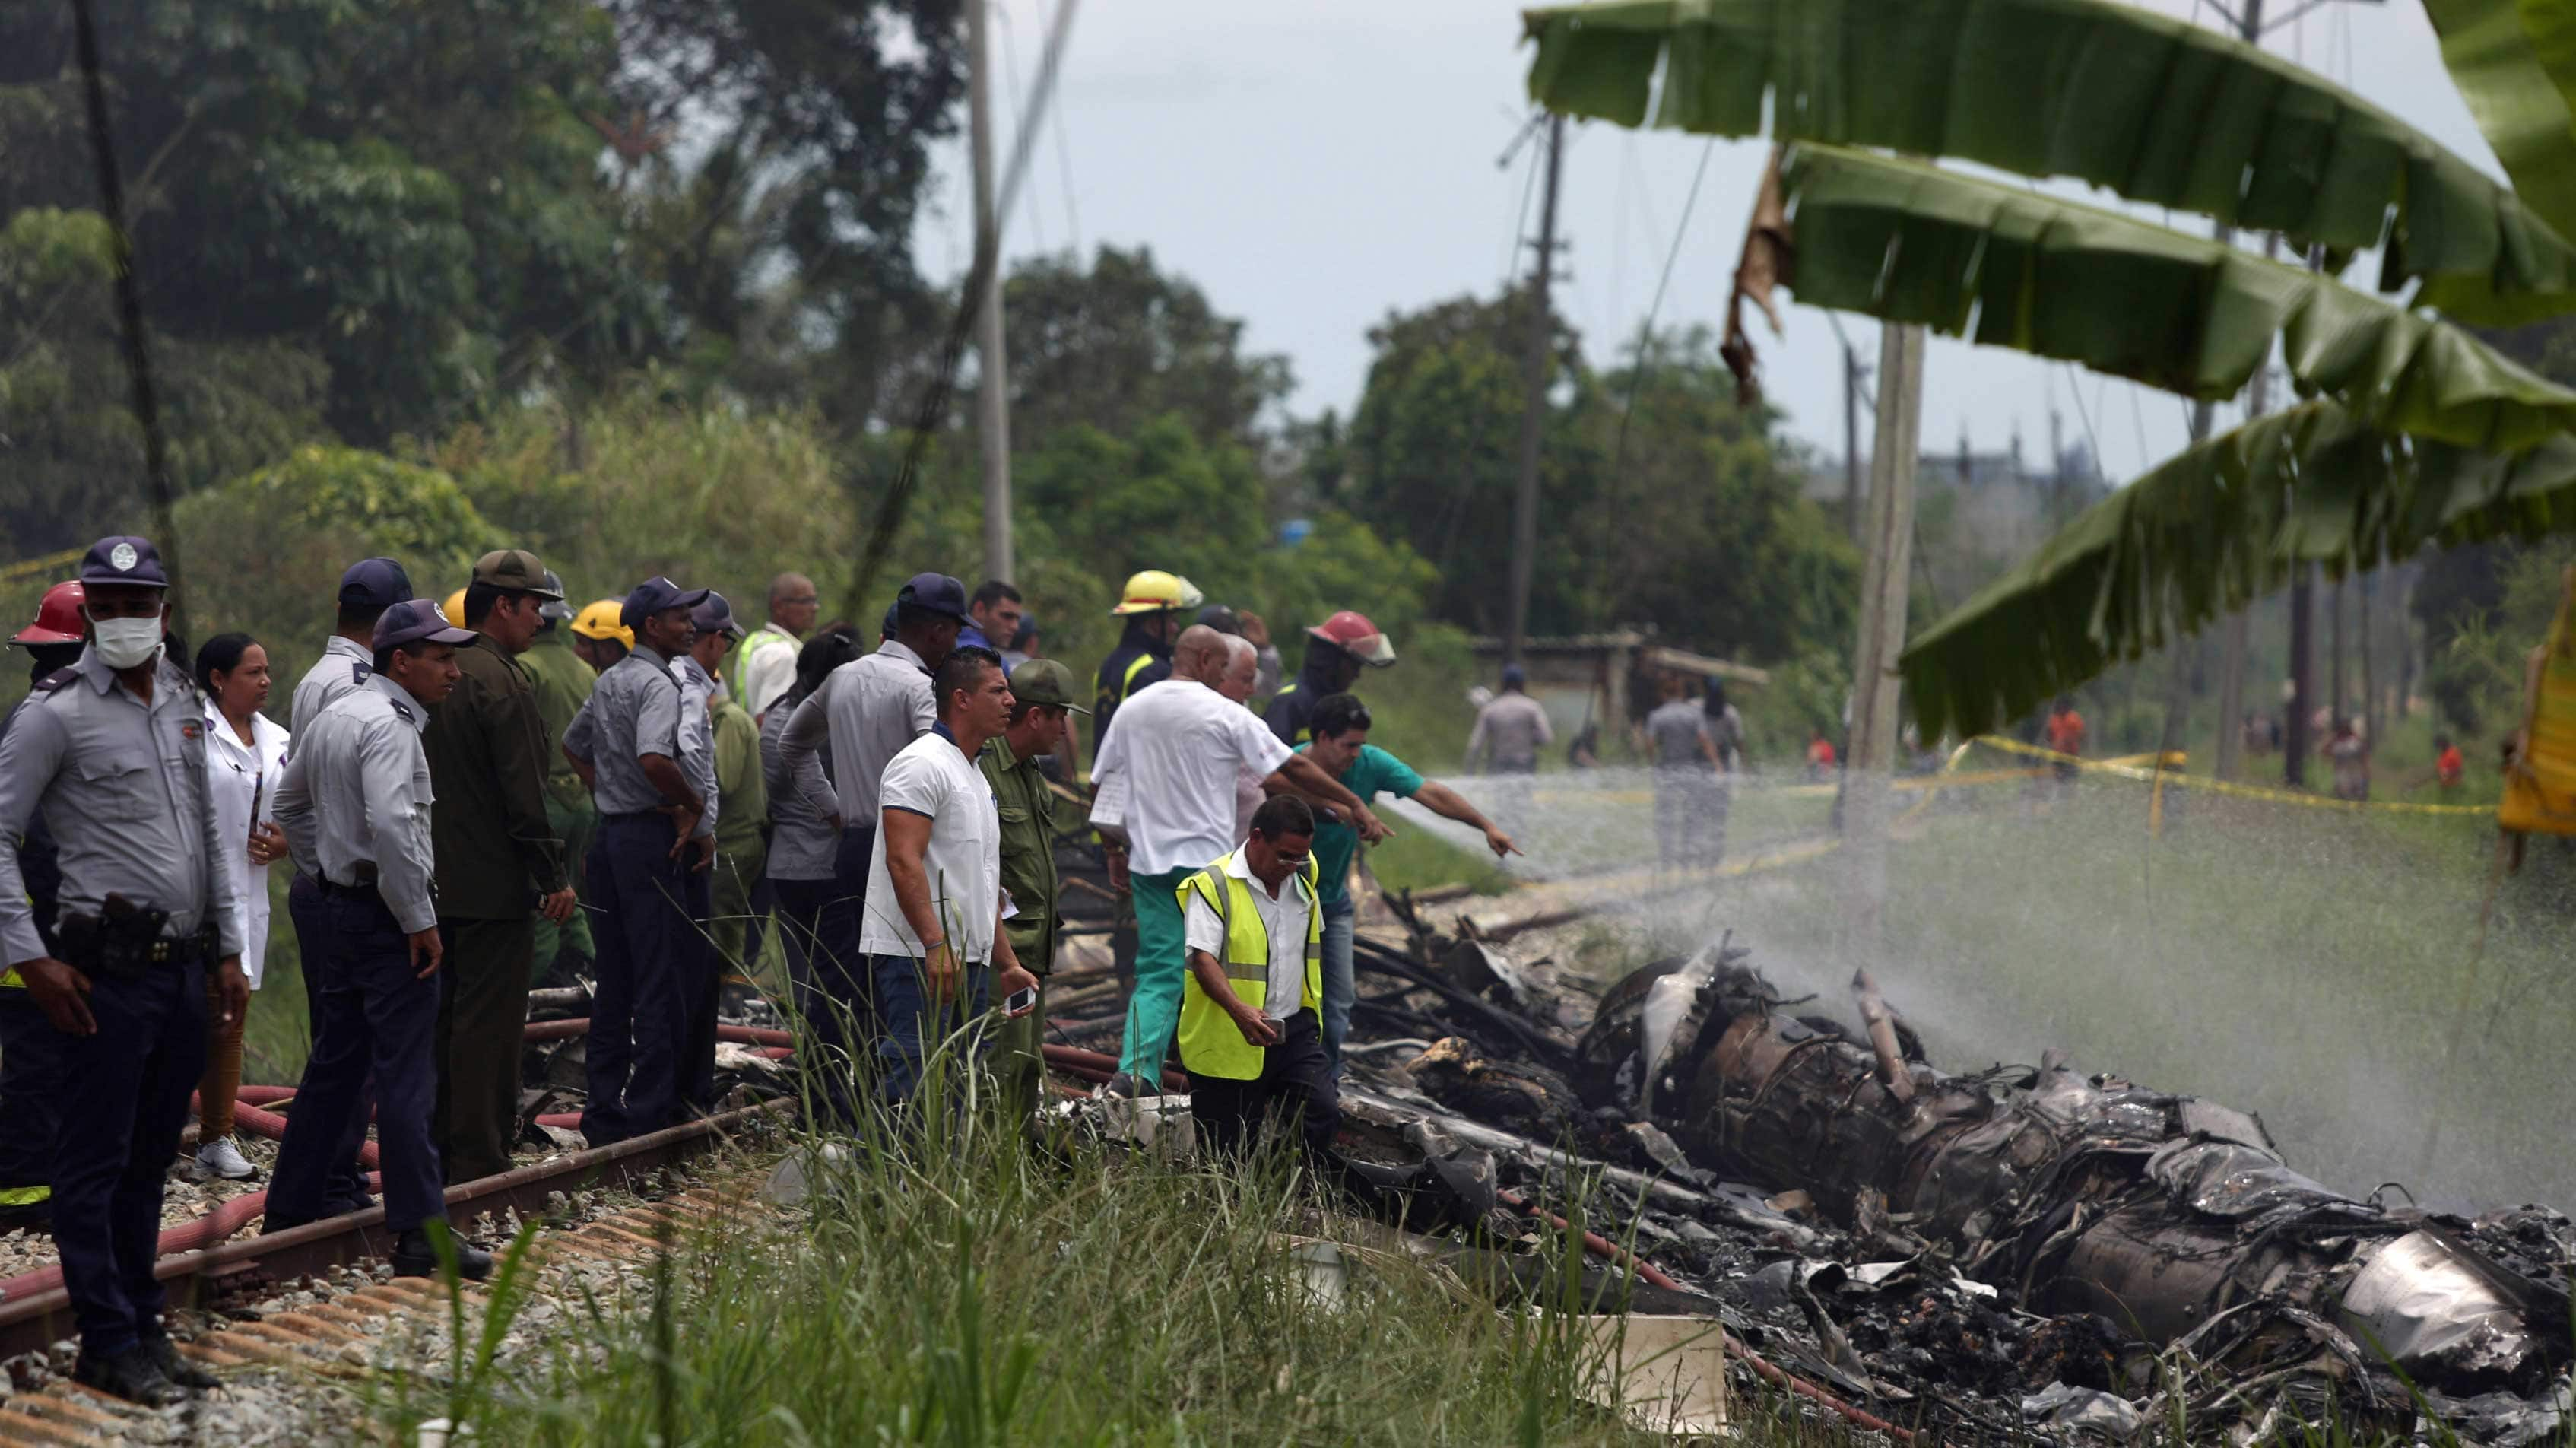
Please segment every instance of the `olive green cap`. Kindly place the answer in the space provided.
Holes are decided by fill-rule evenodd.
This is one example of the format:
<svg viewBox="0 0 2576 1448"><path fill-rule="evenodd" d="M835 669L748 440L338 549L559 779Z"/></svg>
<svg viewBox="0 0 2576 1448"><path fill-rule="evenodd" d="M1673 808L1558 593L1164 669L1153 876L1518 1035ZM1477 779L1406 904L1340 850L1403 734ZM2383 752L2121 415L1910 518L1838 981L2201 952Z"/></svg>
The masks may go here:
<svg viewBox="0 0 2576 1448"><path fill-rule="evenodd" d="M1092 712L1076 703L1076 683L1070 671L1057 660L1040 658L1025 661L1010 673L1008 682L1015 700L1020 703L1066 707L1075 713L1087 716Z"/></svg>
<svg viewBox="0 0 2576 1448"><path fill-rule="evenodd" d="M545 567L534 553L520 549L504 549L485 553L475 563L472 581L510 591L527 593L548 600L560 600L563 596L559 587L550 584Z"/></svg>

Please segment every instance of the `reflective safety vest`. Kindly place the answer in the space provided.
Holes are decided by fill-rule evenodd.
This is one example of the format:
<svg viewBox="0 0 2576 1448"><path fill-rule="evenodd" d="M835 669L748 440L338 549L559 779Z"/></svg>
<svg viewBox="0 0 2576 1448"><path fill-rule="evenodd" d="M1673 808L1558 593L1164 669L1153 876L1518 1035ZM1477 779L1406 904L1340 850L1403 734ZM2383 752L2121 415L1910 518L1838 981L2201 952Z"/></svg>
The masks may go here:
<svg viewBox="0 0 2576 1448"><path fill-rule="evenodd" d="M1176 891L1185 915L1194 891L1214 908L1225 932L1221 961L1236 999L1257 1011L1265 1006L1269 965L1269 938L1248 883L1225 872L1223 858L1183 880ZM1259 1078L1264 1050L1247 1042L1232 1017L1200 988L1195 972L1186 973L1177 1039L1183 1064L1188 1073L1240 1081ZM1294 883L1308 905L1308 929L1300 1007L1321 1010L1321 916L1317 890L1317 868L1311 856Z"/></svg>
<svg viewBox="0 0 2576 1448"><path fill-rule="evenodd" d="M746 682L744 664L752 650L774 641L796 646L800 641L772 623L768 623L739 640L722 665L726 690L736 702L749 709L752 702L745 696Z"/></svg>

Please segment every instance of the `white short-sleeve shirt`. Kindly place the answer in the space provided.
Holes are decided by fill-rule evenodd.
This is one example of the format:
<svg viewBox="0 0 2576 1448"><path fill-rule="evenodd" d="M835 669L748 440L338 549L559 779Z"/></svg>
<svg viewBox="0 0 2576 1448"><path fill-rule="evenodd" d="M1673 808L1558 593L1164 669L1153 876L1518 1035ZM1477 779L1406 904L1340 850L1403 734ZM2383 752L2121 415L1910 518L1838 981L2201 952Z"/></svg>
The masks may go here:
<svg viewBox="0 0 2576 1448"><path fill-rule="evenodd" d="M1245 852L1238 848L1221 863L1221 872L1245 882L1269 941L1263 1013L1272 1019L1288 1020L1300 1009L1311 912L1317 906L1301 875L1291 875L1281 886L1276 896L1252 873ZM1184 918L1186 948L1223 959L1225 929L1216 911L1195 889L1186 898Z"/></svg>
<svg viewBox="0 0 2576 1448"><path fill-rule="evenodd" d="M1288 760L1292 752L1257 716L1200 682L1173 678L1148 686L1120 705L1100 749L1093 773L1117 819L1094 807L1093 822L1122 825L1130 839L1130 870L1144 876L1198 869L1242 843L1235 831L1238 772L1265 779Z"/></svg>
<svg viewBox="0 0 2576 1448"><path fill-rule="evenodd" d="M879 786L880 808L910 811L933 822L923 858L933 909L943 923L955 958L970 964L990 963L1000 894L998 811L990 784L941 724L897 752L887 765ZM897 903L887 864L887 836L880 827L872 851L860 947L869 953L920 958L927 952Z"/></svg>

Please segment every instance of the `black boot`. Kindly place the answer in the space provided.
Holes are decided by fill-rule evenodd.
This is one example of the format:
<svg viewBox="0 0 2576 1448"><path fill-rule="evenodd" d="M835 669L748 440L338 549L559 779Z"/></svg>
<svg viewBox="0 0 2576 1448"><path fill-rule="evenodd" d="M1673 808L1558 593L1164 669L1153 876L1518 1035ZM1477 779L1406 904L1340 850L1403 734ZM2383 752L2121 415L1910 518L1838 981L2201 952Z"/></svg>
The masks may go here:
<svg viewBox="0 0 2576 1448"><path fill-rule="evenodd" d="M72 1373L75 1381L96 1391L148 1407L159 1408L185 1403L189 1393L163 1375L148 1351L139 1344L104 1358L84 1348Z"/></svg>
<svg viewBox="0 0 2576 1448"><path fill-rule="evenodd" d="M143 1339L142 1348L165 1379L183 1389L199 1390L212 1389L220 1386L220 1381L211 1373L179 1352L172 1340L165 1336L154 1336Z"/></svg>
<svg viewBox="0 0 2576 1448"><path fill-rule="evenodd" d="M438 1254L425 1228L417 1226L400 1234L392 1257L394 1275L400 1277L436 1277L441 1272ZM493 1256L462 1238L450 1234L459 1277L465 1280L482 1281L488 1277L493 1267Z"/></svg>

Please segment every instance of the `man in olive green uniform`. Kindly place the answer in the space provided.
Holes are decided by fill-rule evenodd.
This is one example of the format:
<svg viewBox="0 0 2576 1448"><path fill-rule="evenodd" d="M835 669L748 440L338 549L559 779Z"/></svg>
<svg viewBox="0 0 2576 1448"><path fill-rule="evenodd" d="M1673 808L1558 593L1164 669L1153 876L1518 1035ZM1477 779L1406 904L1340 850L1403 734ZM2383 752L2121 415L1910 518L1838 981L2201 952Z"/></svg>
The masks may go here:
<svg viewBox="0 0 2576 1448"><path fill-rule="evenodd" d="M561 923L575 913L574 896L544 802L548 751L530 679L516 661L536 637L539 606L557 597L534 554L510 548L479 558L461 610L479 638L455 652L460 677L449 696L433 707L421 738L435 796L430 810L438 930L445 950L444 989L438 992L437 1084L433 1134L448 1183L477 1179L511 1169L519 1102L521 1050L533 961L533 920L539 916Z"/></svg>
<svg viewBox="0 0 2576 1448"><path fill-rule="evenodd" d="M1017 912L1004 922L1014 956L1039 980L1041 995L1036 1010L1001 1023L992 1060L1007 1102L1021 1115L1035 1113L1044 1073L1045 1005L1042 992L1052 966L1060 925L1057 870L1054 857L1053 796L1037 761L1064 748L1070 713L1090 713L1074 706L1076 681L1066 666L1049 659L1031 659L1012 671L1008 679L1015 700L1006 730L985 743L976 763L993 789L1000 827L1000 879Z"/></svg>
<svg viewBox="0 0 2576 1448"><path fill-rule="evenodd" d="M711 886L710 931L727 971L756 972L765 931L758 928L769 893L761 887L766 863L768 810L757 723L751 711L735 700L731 688L719 686L710 699L717 780L721 802L716 833L717 854Z"/></svg>
<svg viewBox="0 0 2576 1448"><path fill-rule="evenodd" d="M545 743L547 819L564 848L564 859L577 891L585 874L584 863L597 816L588 790L557 743L590 696L597 673L571 649L566 626L574 611L563 598L542 602L539 629L528 650L516 658L533 687ZM586 916L578 910L562 926L539 916L534 935L534 979L541 983L561 982L588 970L595 954ZM546 589L560 595L564 590L560 578L550 569L544 576Z"/></svg>

